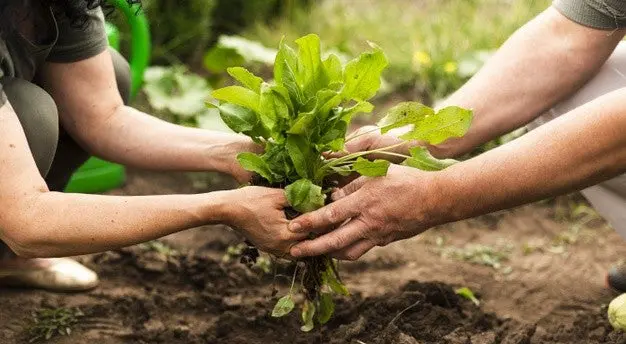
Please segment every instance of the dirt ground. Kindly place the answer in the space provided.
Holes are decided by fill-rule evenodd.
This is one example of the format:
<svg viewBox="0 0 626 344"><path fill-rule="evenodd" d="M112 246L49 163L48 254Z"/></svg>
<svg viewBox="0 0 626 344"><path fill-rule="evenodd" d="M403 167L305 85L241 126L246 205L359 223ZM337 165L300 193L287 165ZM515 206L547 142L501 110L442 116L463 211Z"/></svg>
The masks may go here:
<svg viewBox="0 0 626 344"><path fill-rule="evenodd" d="M457 344L528 343L626 343L626 335L611 330L606 319L606 305L614 295L604 286L606 268L626 255L626 243L602 222L585 213L586 208L571 209L564 204L579 200L569 197L556 202L546 202L433 229L419 237L373 250L360 261L341 264L340 269L353 296L338 301L336 315L328 324L309 333L300 332L299 314L294 313L284 319L274 319L269 314L275 301L272 297L272 276L249 270L237 262L224 263L221 259L228 246L242 240L230 230L222 226L206 226L167 237L161 241L176 250L167 254L145 245L78 258L99 273L103 282L96 290L81 294L56 294L43 291L0 289L0 344L27 343L33 312L44 307L77 307L84 313L70 336L51 338L52 344L185 343L439 343ZM204 190L208 181L211 190L232 186L231 180L215 175L159 174L131 171L128 185L113 194L189 193ZM481 301L480 307L456 295L454 289L468 286ZM278 288L287 288L282 281Z"/></svg>

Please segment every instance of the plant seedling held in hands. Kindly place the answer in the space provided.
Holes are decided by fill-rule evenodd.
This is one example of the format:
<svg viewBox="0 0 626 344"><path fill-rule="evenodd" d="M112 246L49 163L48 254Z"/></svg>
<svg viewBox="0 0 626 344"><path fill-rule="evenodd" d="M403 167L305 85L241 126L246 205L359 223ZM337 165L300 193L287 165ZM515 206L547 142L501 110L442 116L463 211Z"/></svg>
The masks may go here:
<svg viewBox="0 0 626 344"><path fill-rule="evenodd" d="M381 85L381 75L388 63L383 51L371 42L371 49L343 65L338 57L332 54L322 60L319 36L312 34L296 39L297 50L281 41L274 65L274 81L267 82L241 67L229 68L228 73L242 86L230 86L216 90L211 94L220 104L206 104L219 109L222 119L233 131L247 135L265 148L263 154L241 153L237 159L245 169L257 173L265 185L284 188L291 207L301 214L324 207L330 190L329 177L337 174L344 175L355 173L370 177L385 176L390 165L386 160L367 161L366 156L372 153L404 158L404 165L430 171L440 170L453 164L454 160L437 160L424 148L413 148L408 156L392 152L398 145L331 158L325 153L342 152L346 141L346 132L353 117L359 114L372 112L374 107L368 100L376 94ZM303 332L313 329L315 323L324 324L331 318L335 308L331 294L349 295L348 291L339 278L336 262L326 256L301 259L294 273L292 286L289 293L278 301L272 315L278 317L286 315L295 308L293 293L302 292L305 297L302 307ZM417 102L407 102L396 105L377 125L383 133L395 128L408 126L412 127L400 138L407 140L418 140L437 145L449 138L463 136L468 129L472 119L472 112L458 107L447 107L437 112Z"/></svg>

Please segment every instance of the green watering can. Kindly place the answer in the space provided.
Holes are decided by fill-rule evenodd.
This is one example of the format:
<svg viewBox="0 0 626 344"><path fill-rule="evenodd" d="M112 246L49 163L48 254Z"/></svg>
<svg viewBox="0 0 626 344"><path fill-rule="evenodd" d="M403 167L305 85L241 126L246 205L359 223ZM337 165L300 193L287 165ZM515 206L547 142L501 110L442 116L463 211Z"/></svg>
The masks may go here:
<svg viewBox="0 0 626 344"><path fill-rule="evenodd" d="M151 46L149 26L146 18L138 5L129 5L127 0L107 0L121 11L122 11L129 24L132 36L131 41L132 55L129 62L131 71L131 99L135 97L141 86L144 72L148 65L150 57ZM92 157L73 174L64 192L73 193L97 193L107 191L121 186L125 182L126 172L124 166L116 164ZM109 44L113 48L119 51L120 39L119 30L112 24L107 22L106 26Z"/></svg>

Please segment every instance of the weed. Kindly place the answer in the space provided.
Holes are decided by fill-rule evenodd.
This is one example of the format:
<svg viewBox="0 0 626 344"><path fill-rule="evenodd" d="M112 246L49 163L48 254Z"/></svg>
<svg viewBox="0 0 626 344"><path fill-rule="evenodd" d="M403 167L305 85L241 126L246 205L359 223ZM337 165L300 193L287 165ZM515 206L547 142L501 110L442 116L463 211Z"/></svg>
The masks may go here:
<svg viewBox="0 0 626 344"><path fill-rule="evenodd" d="M28 328L29 343L50 339L56 335L70 335L72 332L72 327L76 325L81 317L85 316L78 308L60 308L45 308L37 310L32 314L33 320L34 323Z"/></svg>

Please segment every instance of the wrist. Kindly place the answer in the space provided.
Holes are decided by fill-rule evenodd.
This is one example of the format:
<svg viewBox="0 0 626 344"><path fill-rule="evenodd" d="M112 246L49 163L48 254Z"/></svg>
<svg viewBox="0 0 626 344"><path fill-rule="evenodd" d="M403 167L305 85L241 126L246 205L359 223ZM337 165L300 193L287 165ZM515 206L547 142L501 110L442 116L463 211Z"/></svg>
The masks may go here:
<svg viewBox="0 0 626 344"><path fill-rule="evenodd" d="M436 223L432 225L439 225L469 218L473 216L473 210L476 205L467 192L466 184L471 184L471 180L465 171L463 161L440 171L434 172L429 172L432 176L429 186L433 192L429 193L432 195L427 203L429 206L430 216Z"/></svg>
<svg viewBox="0 0 626 344"><path fill-rule="evenodd" d="M235 216L234 211L234 203L230 194L234 191L215 191L210 193L204 194L205 198L203 201L202 216L204 224L231 224L232 220Z"/></svg>
<svg viewBox="0 0 626 344"><path fill-rule="evenodd" d="M229 135L222 143L210 144L208 156L212 157L206 161L210 164L206 170L216 171L232 175L235 175L241 168L237 160L237 155L243 152L261 152L261 147L253 142L250 138L241 135L233 134L228 134Z"/></svg>

